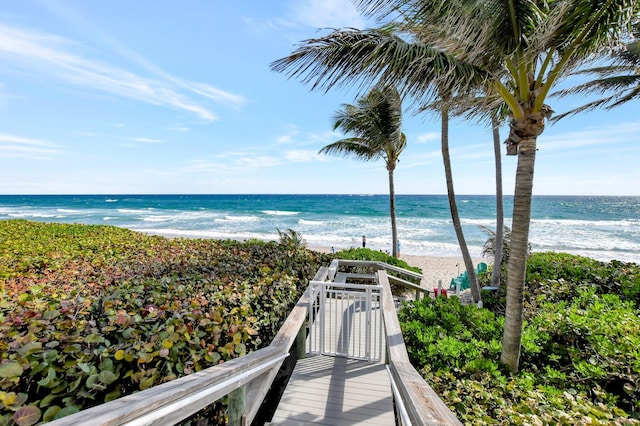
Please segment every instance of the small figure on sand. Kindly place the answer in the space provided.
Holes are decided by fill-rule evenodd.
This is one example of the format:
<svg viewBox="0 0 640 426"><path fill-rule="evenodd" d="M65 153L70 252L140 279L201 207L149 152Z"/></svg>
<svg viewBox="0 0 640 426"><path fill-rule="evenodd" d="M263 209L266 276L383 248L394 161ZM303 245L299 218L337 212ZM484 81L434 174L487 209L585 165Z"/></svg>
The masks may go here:
<svg viewBox="0 0 640 426"><path fill-rule="evenodd" d="M366 237L364 234L362 237L362 247L365 248L366 246Z"/></svg>

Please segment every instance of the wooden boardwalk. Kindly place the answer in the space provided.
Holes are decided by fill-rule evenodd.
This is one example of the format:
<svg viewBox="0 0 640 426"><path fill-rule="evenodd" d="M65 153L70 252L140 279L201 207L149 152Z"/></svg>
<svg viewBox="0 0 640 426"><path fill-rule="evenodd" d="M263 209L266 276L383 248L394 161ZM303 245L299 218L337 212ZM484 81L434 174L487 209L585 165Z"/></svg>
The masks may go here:
<svg viewBox="0 0 640 426"><path fill-rule="evenodd" d="M316 355L298 361L288 385L271 423L275 425L307 425L305 424L339 426L346 425L374 425L378 426L395 425L390 379L386 369L383 364L332 356Z"/></svg>
<svg viewBox="0 0 640 426"><path fill-rule="evenodd" d="M378 426L395 425L392 392L388 371L382 362L383 338L383 325L379 293L365 292L362 288L350 289L334 288L328 291L327 297L317 297L325 302L322 308L316 305L317 316L313 316L307 340L308 357L298 361L272 421L276 425L374 425Z"/></svg>

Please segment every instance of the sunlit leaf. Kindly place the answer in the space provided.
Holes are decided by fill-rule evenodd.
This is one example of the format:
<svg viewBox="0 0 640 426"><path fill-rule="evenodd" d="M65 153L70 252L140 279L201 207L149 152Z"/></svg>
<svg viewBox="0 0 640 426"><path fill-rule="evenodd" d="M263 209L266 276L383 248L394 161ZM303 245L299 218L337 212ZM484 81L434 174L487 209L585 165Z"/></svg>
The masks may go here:
<svg viewBox="0 0 640 426"><path fill-rule="evenodd" d="M0 377L5 378L10 378L19 377L23 372L23 368L19 363L13 362L9 362L0 365Z"/></svg>
<svg viewBox="0 0 640 426"><path fill-rule="evenodd" d="M43 416L43 421L45 422L49 422L53 420L58 412L60 411L60 407L58 406L50 406L45 412Z"/></svg>
<svg viewBox="0 0 640 426"><path fill-rule="evenodd" d="M14 414L13 419L18 426L29 426L33 425L37 423L41 416L41 410L37 407L29 405L29 406L20 407Z"/></svg>
<svg viewBox="0 0 640 426"><path fill-rule="evenodd" d="M112 372L108 370L103 370L105 371L101 371L98 375L98 380L102 383L106 385L109 385L119 378Z"/></svg>

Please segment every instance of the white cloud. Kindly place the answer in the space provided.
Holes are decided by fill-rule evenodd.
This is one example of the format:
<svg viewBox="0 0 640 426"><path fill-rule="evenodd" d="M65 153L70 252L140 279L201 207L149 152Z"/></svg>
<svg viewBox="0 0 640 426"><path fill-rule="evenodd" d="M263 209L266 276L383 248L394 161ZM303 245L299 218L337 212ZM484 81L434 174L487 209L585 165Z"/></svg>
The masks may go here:
<svg viewBox="0 0 640 426"><path fill-rule="evenodd" d="M245 100L242 96L227 92L206 84L186 81L170 75L136 54L122 47L117 48L119 53L150 71L156 78L144 77L111 65L83 57L72 50L78 47L68 40L52 34L10 27L0 23L0 62L6 67L17 69L26 74L37 73L38 78L48 77L89 90L96 90L138 100L147 103L191 112L203 119L210 121L217 119L216 115L193 99L189 94L195 94L201 97L235 107L243 105Z"/></svg>
<svg viewBox="0 0 640 426"><path fill-rule="evenodd" d="M60 154L62 152L57 149L55 144L43 140L23 137L0 133L0 157L13 157L11 158L27 157L31 159L50 159L54 155Z"/></svg>
<svg viewBox="0 0 640 426"><path fill-rule="evenodd" d="M440 139L440 133L436 132L428 132L430 133L425 133L417 135L415 138L415 142L419 144L423 144L432 141L439 141Z"/></svg>
<svg viewBox="0 0 640 426"><path fill-rule="evenodd" d="M247 151L241 152L229 152L220 154L215 156L210 160L193 160L187 164L186 169L190 171L199 171L218 172L223 173L240 171L245 173L254 170L282 166L283 162L280 157L262 154L260 155L255 152Z"/></svg>
<svg viewBox="0 0 640 426"><path fill-rule="evenodd" d="M291 15L294 20L304 25L317 28L342 28L347 27L360 28L364 28L365 22L355 8L350 0L307 0L305 1L295 0L291 2Z"/></svg>
<svg viewBox="0 0 640 426"><path fill-rule="evenodd" d="M310 162L319 160L320 158L317 151L307 150L289 150L284 153L285 159L289 161L298 163L305 162Z"/></svg>
<svg viewBox="0 0 640 426"><path fill-rule="evenodd" d="M573 132L561 133L548 136L541 135L538 139L539 143L537 145L540 150L545 152L556 151L564 151L591 146L598 146L615 145L617 149L623 143L636 140L638 133L640 133L640 123L630 122L605 127L586 129L581 131Z"/></svg>
<svg viewBox="0 0 640 426"><path fill-rule="evenodd" d="M129 140L142 143L161 143L162 141L158 139L154 139L139 137L135 138L128 138Z"/></svg>

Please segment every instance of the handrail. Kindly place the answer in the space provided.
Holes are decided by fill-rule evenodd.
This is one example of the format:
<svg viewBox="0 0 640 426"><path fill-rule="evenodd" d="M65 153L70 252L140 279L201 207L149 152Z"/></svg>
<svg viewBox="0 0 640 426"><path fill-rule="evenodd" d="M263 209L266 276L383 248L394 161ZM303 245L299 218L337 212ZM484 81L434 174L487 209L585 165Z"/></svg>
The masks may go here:
<svg viewBox="0 0 640 426"><path fill-rule="evenodd" d="M309 286L296 304L269 346L223 363L122 398L90 408L48 423L52 426L87 425L88 418L92 426L174 424L188 417L227 395L246 386L246 396L242 398L241 416L248 425L252 422L279 368L296 339L304 328L309 302ZM327 279L329 272L328 267L321 267L312 280L323 281Z"/></svg>
<svg viewBox="0 0 640 426"><path fill-rule="evenodd" d="M462 425L455 415L433 390L411 364L409 360L393 300L387 274L383 269L376 273L379 283L382 287L383 315L387 338L388 364L391 379L402 403L397 406L404 406L406 410L406 415L410 420L412 425Z"/></svg>
<svg viewBox="0 0 640 426"><path fill-rule="evenodd" d="M423 276L419 274L384 262L376 261L355 260L341 259L334 259L329 267L331 272L330 274L331 278L340 272L337 271L341 266L348 267L365 267L374 268L376 271L382 269L386 271L392 271L398 274L420 280L422 280ZM429 294L430 290L396 276L392 275L387 275L389 281L415 291L415 298L418 299L421 292L424 298Z"/></svg>
<svg viewBox="0 0 640 426"><path fill-rule="evenodd" d="M379 261L356 260L342 259L334 259L331 264L330 268L336 268L341 266L364 267L370 267L379 270L380 268L402 274L402 275L409 276L416 279L421 279L424 277L421 274Z"/></svg>

